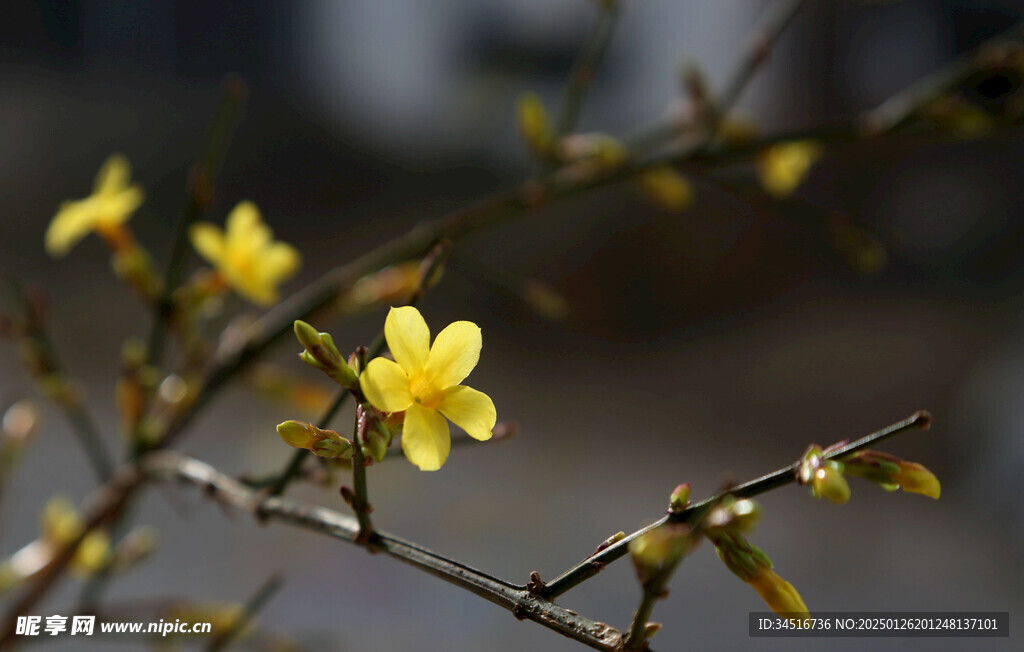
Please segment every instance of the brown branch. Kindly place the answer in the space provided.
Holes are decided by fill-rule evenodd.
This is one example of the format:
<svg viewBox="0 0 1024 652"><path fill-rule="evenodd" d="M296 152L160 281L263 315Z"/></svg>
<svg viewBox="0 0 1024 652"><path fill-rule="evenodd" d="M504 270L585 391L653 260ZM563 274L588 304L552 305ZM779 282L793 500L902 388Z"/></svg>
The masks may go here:
<svg viewBox="0 0 1024 652"><path fill-rule="evenodd" d="M515 585L381 531L376 531L362 546L388 555L477 595L512 612L517 618L531 620L598 650L614 651L620 649L621 633L605 624L588 619L532 593L525 586ZM308 505L277 496L266 497L205 463L173 452L166 451L149 454L141 463L146 477L152 480L179 480L199 486L207 496L221 504L247 512L257 518L275 520L337 538L352 543L358 543L361 528L356 518L321 507Z"/></svg>

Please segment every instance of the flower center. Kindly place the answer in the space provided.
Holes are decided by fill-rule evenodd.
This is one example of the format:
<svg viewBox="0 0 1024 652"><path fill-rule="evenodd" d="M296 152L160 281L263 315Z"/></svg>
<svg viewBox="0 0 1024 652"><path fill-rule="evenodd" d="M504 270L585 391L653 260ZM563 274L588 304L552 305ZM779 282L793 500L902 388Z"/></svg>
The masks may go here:
<svg viewBox="0 0 1024 652"><path fill-rule="evenodd" d="M442 398L442 392L422 374L413 378L410 383L410 391L416 403L428 409L435 409L440 405Z"/></svg>

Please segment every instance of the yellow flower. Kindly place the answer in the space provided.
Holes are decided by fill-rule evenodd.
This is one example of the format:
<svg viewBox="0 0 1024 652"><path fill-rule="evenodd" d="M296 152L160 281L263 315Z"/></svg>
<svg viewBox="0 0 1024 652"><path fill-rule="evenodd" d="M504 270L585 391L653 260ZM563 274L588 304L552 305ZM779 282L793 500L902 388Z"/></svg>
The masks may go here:
<svg viewBox="0 0 1024 652"><path fill-rule="evenodd" d="M64 256L77 242L93 231L97 231L109 239L117 240L121 226L142 203L145 194L138 185L129 185L131 167L124 155L114 154L105 161L96 177L92 196L79 200L65 201L51 222L45 235L45 248L50 255L56 257Z"/></svg>
<svg viewBox="0 0 1024 652"><path fill-rule="evenodd" d="M802 182L812 167L823 155L823 147L813 139L780 143L763 151L757 161L757 169L762 186L768 193L781 198L790 195Z"/></svg>
<svg viewBox="0 0 1024 652"><path fill-rule="evenodd" d="M438 334L431 348L429 329L419 311L412 307L391 308L386 320L385 337L395 362L380 357L372 360L359 378L362 391L373 406L384 412L405 412L402 440L402 446L407 458L421 470L430 471L439 469L447 458L450 448L449 428L445 417L465 430L472 437L481 441L490 439L496 420L496 410L490 398L483 393L460 384L478 363L482 342L480 327L471 322L463 321L452 323Z"/></svg>
<svg viewBox="0 0 1024 652"><path fill-rule="evenodd" d="M252 202L244 201L238 204L227 217L226 233L212 223L197 223L191 227L189 234L195 249L215 267L229 284L242 296L260 305L270 305L278 300L277 286L297 271L301 261L300 253L287 243L273 241L271 230L263 223L257 207Z"/></svg>

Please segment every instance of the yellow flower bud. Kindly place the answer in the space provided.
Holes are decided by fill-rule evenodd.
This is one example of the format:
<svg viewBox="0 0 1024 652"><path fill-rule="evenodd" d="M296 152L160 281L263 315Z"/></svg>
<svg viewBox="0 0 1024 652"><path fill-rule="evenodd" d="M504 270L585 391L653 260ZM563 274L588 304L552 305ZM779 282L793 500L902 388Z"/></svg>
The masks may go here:
<svg viewBox="0 0 1024 652"><path fill-rule="evenodd" d="M815 470L811 485L812 495L816 498L825 498L835 504L845 504L851 496L849 486L842 473L842 466L835 462L827 461L819 468Z"/></svg>
<svg viewBox="0 0 1024 652"><path fill-rule="evenodd" d="M546 109L539 96L529 91L520 96L517 106L517 119L520 132L528 147L537 155L543 158L550 157L553 147L554 135Z"/></svg>
<svg viewBox="0 0 1024 652"><path fill-rule="evenodd" d="M801 618L806 618L810 616L808 608L795 588L770 568L760 567L759 571L748 581L765 603L777 614Z"/></svg>
<svg viewBox="0 0 1024 652"><path fill-rule="evenodd" d="M757 161L757 169L762 186L769 194L783 198L793 193L804 179L814 164L822 157L824 150L819 142L812 140L802 140L782 143L768 148L762 152Z"/></svg>
<svg viewBox="0 0 1024 652"><path fill-rule="evenodd" d="M308 450L320 457L351 457L353 453L351 442L334 431L320 428L308 423L292 420L281 423L277 427L278 435L291 446Z"/></svg>
<svg viewBox="0 0 1024 652"><path fill-rule="evenodd" d="M849 474L861 477L877 484L890 491L902 488L904 491L921 494L936 499L940 498L941 486L936 476L923 465L903 460L893 455L879 451L863 450L844 458L844 465Z"/></svg>
<svg viewBox="0 0 1024 652"><path fill-rule="evenodd" d="M900 469L893 480L905 491L924 495L936 499L940 498L941 486L937 477L921 464L901 460L898 464Z"/></svg>
<svg viewBox="0 0 1024 652"><path fill-rule="evenodd" d="M690 207L693 201L694 193L692 186L687 178L670 165L659 165L639 174L635 179L641 192L657 205L662 208L669 211L680 212Z"/></svg>
<svg viewBox="0 0 1024 652"><path fill-rule="evenodd" d="M85 537L76 552L71 562L72 571L81 576L89 576L105 570L114 558L109 534L103 530L94 530Z"/></svg>

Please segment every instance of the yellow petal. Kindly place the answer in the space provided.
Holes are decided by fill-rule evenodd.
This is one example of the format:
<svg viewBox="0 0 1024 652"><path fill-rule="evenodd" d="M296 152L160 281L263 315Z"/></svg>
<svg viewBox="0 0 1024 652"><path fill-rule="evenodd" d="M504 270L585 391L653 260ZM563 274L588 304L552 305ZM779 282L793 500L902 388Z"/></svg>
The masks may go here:
<svg viewBox="0 0 1024 652"><path fill-rule="evenodd" d="M230 284L241 296L258 305L269 306L277 302L278 296L276 285L254 275L246 270L240 270L230 267L226 267L221 269Z"/></svg>
<svg viewBox="0 0 1024 652"><path fill-rule="evenodd" d="M409 461L424 471L438 470L447 459L451 445L448 424L439 412L411 404L406 413L401 440L404 453Z"/></svg>
<svg viewBox="0 0 1024 652"><path fill-rule="evenodd" d="M230 238L249 233L253 228L262 224L261 215L258 209L254 203L250 201L240 201L232 210L229 214L226 220L226 230Z"/></svg>
<svg viewBox="0 0 1024 652"><path fill-rule="evenodd" d="M446 389L439 409L444 416L463 429L468 434L475 439L483 441L490 439L496 420L496 411L493 402L486 394L465 386L457 386Z"/></svg>
<svg viewBox="0 0 1024 652"><path fill-rule="evenodd" d="M225 246L225 240L224 235L220 228L213 224L204 222L193 224L189 231L190 240L198 253L211 263L217 265L224 258Z"/></svg>
<svg viewBox="0 0 1024 652"><path fill-rule="evenodd" d="M100 198L101 205L97 207L100 214L99 221L109 224L118 224L123 223L129 219L134 211L141 205L144 199L144 194L140 186L134 185L118 193Z"/></svg>
<svg viewBox="0 0 1024 652"><path fill-rule="evenodd" d="M395 362L382 358L376 358L371 360L359 378L362 391L373 406L384 412L399 412L407 409L414 402L410 390L410 381L404 370Z"/></svg>
<svg viewBox="0 0 1024 652"><path fill-rule="evenodd" d="M301 260L299 252L292 246L282 242L276 242L267 247L259 263L264 277L276 284L291 276L298 270Z"/></svg>
<svg viewBox="0 0 1024 652"><path fill-rule="evenodd" d="M56 257L64 256L77 242L91 232L95 225L95 212L91 210L89 202L85 201L67 201L62 203L60 209L51 222L44 237L45 248L50 255Z"/></svg>
<svg viewBox="0 0 1024 652"><path fill-rule="evenodd" d="M100 195L115 194L127 186L131 171L130 163L125 156L118 154L113 154L102 164L94 183L94 195Z"/></svg>
<svg viewBox="0 0 1024 652"><path fill-rule="evenodd" d="M431 383L441 389L457 385L469 375L478 362L482 345L481 329L474 323L466 321L459 321L451 324L438 334L430 351L424 370Z"/></svg>
<svg viewBox="0 0 1024 652"><path fill-rule="evenodd" d="M900 470L893 480L905 491L920 494L937 500L941 493L941 485L936 476L924 466L918 463L905 461L899 461Z"/></svg>
<svg viewBox="0 0 1024 652"><path fill-rule="evenodd" d="M427 325L422 316L416 308L409 306L396 308L391 308L385 322L385 335L388 346L397 363L411 376L420 372L426 363L430 350L430 334Z"/></svg>

